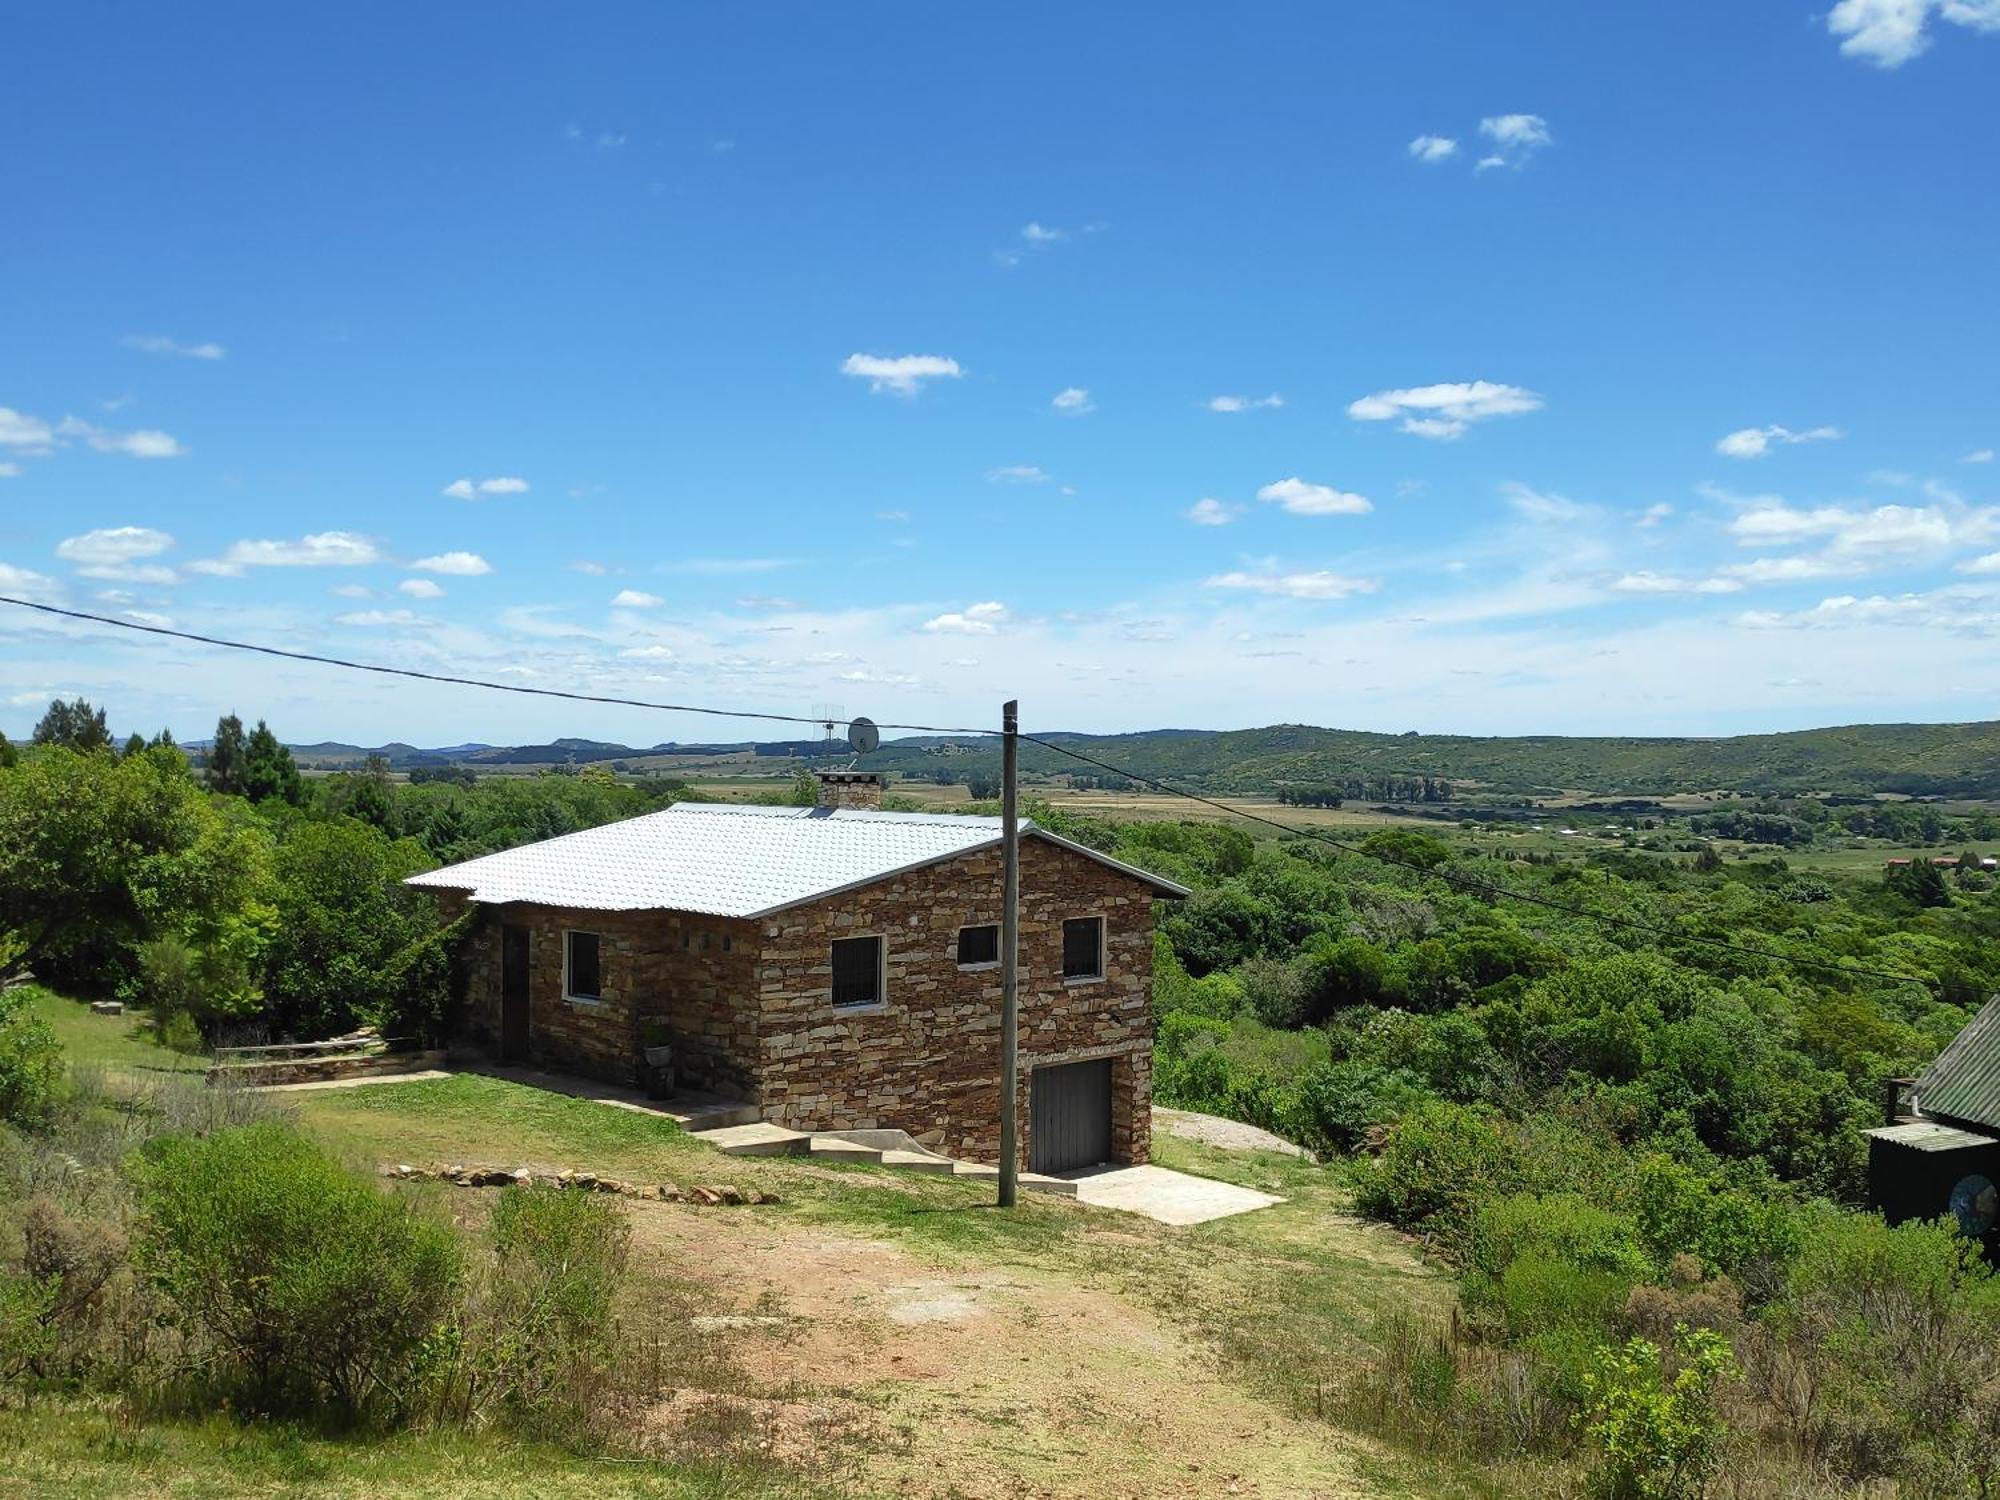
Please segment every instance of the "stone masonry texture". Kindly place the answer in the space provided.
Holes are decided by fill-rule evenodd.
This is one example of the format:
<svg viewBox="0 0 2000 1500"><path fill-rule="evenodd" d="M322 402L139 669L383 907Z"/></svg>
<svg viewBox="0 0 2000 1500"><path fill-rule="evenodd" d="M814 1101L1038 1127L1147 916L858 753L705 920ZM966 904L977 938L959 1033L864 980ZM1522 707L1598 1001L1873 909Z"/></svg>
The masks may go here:
<svg viewBox="0 0 2000 1500"><path fill-rule="evenodd" d="M491 1048L499 1042L501 928L512 923L529 931L529 1050L538 1064L626 1083L639 1080L641 1033L648 1018L664 1021L684 1084L755 1101L769 1121L795 1129L899 1128L945 1154L986 1162L998 1158L999 965L961 968L956 961L960 927L1000 921L1000 854L987 849L959 856L758 920L716 919L678 912L596 913L517 904L493 908L469 942L464 1033ZM1147 1161L1150 1146L1152 890L1140 881L1043 839L1022 840L1019 1113L1023 1165L1031 1145L1030 1087L1033 1069L1089 1059L1112 1059L1113 1155L1130 1164ZM831 1003L831 942L873 934L885 939L886 988L880 1006L837 1010ZM1104 978L1066 983L1061 974L1063 921L1085 916L1105 919ZM563 933L573 929L600 935L602 995L592 1005L563 995Z"/></svg>

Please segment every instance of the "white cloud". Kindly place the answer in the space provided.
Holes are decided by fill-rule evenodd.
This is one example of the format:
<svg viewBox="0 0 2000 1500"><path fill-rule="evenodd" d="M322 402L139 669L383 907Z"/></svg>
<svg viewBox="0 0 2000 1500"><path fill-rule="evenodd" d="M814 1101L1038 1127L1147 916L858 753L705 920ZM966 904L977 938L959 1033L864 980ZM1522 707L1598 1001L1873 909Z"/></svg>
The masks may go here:
<svg viewBox="0 0 2000 1500"><path fill-rule="evenodd" d="M226 352L222 345L212 342L204 342L196 344L182 344L168 337L155 335L129 335L121 341L126 347L149 353L190 358L207 361L216 361L224 358Z"/></svg>
<svg viewBox="0 0 2000 1500"><path fill-rule="evenodd" d="M621 649L618 654L621 658L639 660L671 660L675 654L672 649L663 645L648 645Z"/></svg>
<svg viewBox="0 0 2000 1500"><path fill-rule="evenodd" d="M18 464L6 461L0 461L0 478L10 478L17 477L22 472Z"/></svg>
<svg viewBox="0 0 2000 1500"><path fill-rule="evenodd" d="M1021 237L1032 245L1049 245L1069 238L1069 231L1057 227L1045 226L1038 222L1031 222L1021 229Z"/></svg>
<svg viewBox="0 0 2000 1500"><path fill-rule="evenodd" d="M400 592L414 598L430 600L444 597L446 591L435 582L426 578L408 578L400 582L397 587Z"/></svg>
<svg viewBox="0 0 2000 1500"><path fill-rule="evenodd" d="M1287 512L1298 515L1317 516L1345 514L1365 514L1373 509L1371 503L1359 494L1338 491L1328 486L1311 483L1292 477L1261 487L1256 494L1260 501L1279 504Z"/></svg>
<svg viewBox="0 0 2000 1500"><path fill-rule="evenodd" d="M127 563L82 566L77 569L79 576L98 580L143 583L157 585L170 585L179 581L178 575L172 567L157 564Z"/></svg>
<svg viewBox="0 0 2000 1500"><path fill-rule="evenodd" d="M874 512L874 519L880 522L895 524L907 523L910 519L910 513L904 510L894 509Z"/></svg>
<svg viewBox="0 0 2000 1500"><path fill-rule="evenodd" d="M1982 544L2000 536L2000 508L1971 508L1955 502L1928 506L1884 505L1865 510L1834 505L1802 510L1766 497L1734 517L1728 527L1739 543L1746 546L1784 546L1822 538L1829 553L1863 565L1884 553L1916 553L1940 551L1954 546Z"/></svg>
<svg viewBox="0 0 2000 1500"><path fill-rule="evenodd" d="M1229 524L1241 513L1241 508L1211 497L1205 497L1195 502L1186 513L1187 519L1198 525L1209 526L1221 526Z"/></svg>
<svg viewBox="0 0 2000 1500"><path fill-rule="evenodd" d="M1458 153L1459 148L1456 139L1429 134L1424 134L1412 139L1407 149L1408 155L1426 164L1435 164L1449 159Z"/></svg>
<svg viewBox="0 0 2000 1500"><path fill-rule="evenodd" d="M55 430L58 437L81 438L97 451L119 453L142 459L151 459L184 456L188 450L169 434L155 430L141 430L124 433L111 432L75 417L65 417Z"/></svg>
<svg viewBox="0 0 2000 1500"><path fill-rule="evenodd" d="M234 543L219 561L222 569L235 569L223 576L234 576L246 567L344 566L373 564L382 560L380 552L372 540L354 533L331 531L306 536L297 540L244 540ZM193 564L196 571L217 572L216 568Z"/></svg>
<svg viewBox="0 0 2000 1500"><path fill-rule="evenodd" d="M1078 416L1090 413L1096 409L1087 389L1078 387L1068 387L1058 393L1051 401L1051 408L1063 415Z"/></svg>
<svg viewBox="0 0 2000 1500"><path fill-rule="evenodd" d="M54 579L34 571L0 562L0 589L9 594L41 602L51 601L61 594L61 585Z"/></svg>
<svg viewBox="0 0 2000 1500"><path fill-rule="evenodd" d="M334 587L330 592L337 597L353 599L369 599L374 597L372 590L365 586L357 584L347 584Z"/></svg>
<svg viewBox="0 0 2000 1500"><path fill-rule="evenodd" d="M1209 410L1216 413L1233 414L1256 409L1273 409L1283 407L1283 398L1276 392L1261 398L1250 398L1238 395L1222 395L1211 398L1207 404Z"/></svg>
<svg viewBox="0 0 2000 1500"><path fill-rule="evenodd" d="M445 487L441 493L447 497L464 500L471 500L490 495L503 495L527 493L531 486L523 479L512 476L498 476L484 479L459 478Z"/></svg>
<svg viewBox="0 0 2000 1500"><path fill-rule="evenodd" d="M572 571L591 576L606 576L611 571L604 563L588 560L580 560L569 563L568 568Z"/></svg>
<svg viewBox="0 0 2000 1500"><path fill-rule="evenodd" d="M1959 565L1958 571L1971 574L1993 574L2000 573L2000 550L1977 557Z"/></svg>
<svg viewBox="0 0 2000 1500"><path fill-rule="evenodd" d="M1346 576L1323 571L1285 573L1276 571L1258 572L1237 571L1211 576L1203 581L1206 588L1241 590L1288 598L1310 600L1335 600L1357 593L1373 593L1379 586L1379 580Z"/></svg>
<svg viewBox="0 0 2000 1500"><path fill-rule="evenodd" d="M153 529L133 525L96 530L62 540L54 550L60 559L85 567L115 567L158 555L171 549L175 544L172 535Z"/></svg>
<svg viewBox="0 0 2000 1500"><path fill-rule="evenodd" d="M611 602L614 607L629 608L653 608L665 603L664 598L658 595L634 589L624 589L615 595Z"/></svg>
<svg viewBox="0 0 2000 1500"><path fill-rule="evenodd" d="M1942 21L1982 32L2000 31L2000 0L1840 0L1827 15L1828 31L1841 39L1840 50L1843 55L1859 58L1885 69L1895 69L1927 50L1932 42L1928 25L1933 16Z"/></svg>
<svg viewBox="0 0 2000 1500"><path fill-rule="evenodd" d="M346 613L335 616L336 623L349 626L367 628L398 627L409 627L425 623L423 617L407 609L373 610Z"/></svg>
<svg viewBox="0 0 2000 1500"><path fill-rule="evenodd" d="M1752 459L1764 457L1774 444L1793 445L1837 439L1843 435L1837 427L1823 426L1797 432L1776 424L1767 427L1743 429L1726 435L1715 444L1718 454L1739 459Z"/></svg>
<svg viewBox="0 0 2000 1500"><path fill-rule="evenodd" d="M1635 520L1634 525L1643 529L1655 527L1674 513L1674 508L1671 504L1660 502L1647 507Z"/></svg>
<svg viewBox="0 0 2000 1500"><path fill-rule="evenodd" d="M869 380L872 393L890 393L907 398L914 397L928 379L959 379L963 372L958 363L951 358L933 355L909 355L886 357L856 353L849 356L840 367L844 375Z"/></svg>
<svg viewBox="0 0 2000 1500"><path fill-rule="evenodd" d="M410 564L411 570L450 576L480 576L492 573L492 567L481 555L461 550L447 552L420 559Z"/></svg>
<svg viewBox="0 0 2000 1500"><path fill-rule="evenodd" d="M999 602L989 601L971 605L963 611L941 614L925 622L921 627L924 632L939 634L993 635L1009 616L1007 608Z"/></svg>
<svg viewBox="0 0 2000 1500"><path fill-rule="evenodd" d="M1984 464L1993 462L1995 458L1995 450L1991 448L1983 448L1967 453L1961 461L1965 464Z"/></svg>
<svg viewBox="0 0 2000 1500"><path fill-rule="evenodd" d="M46 421L0 405L0 444L29 450L44 450L53 445L55 433Z"/></svg>
<svg viewBox="0 0 2000 1500"><path fill-rule="evenodd" d="M1350 418L1365 421L1401 420L1401 430L1438 441L1460 437L1471 423L1498 417L1532 412L1543 408L1543 399L1536 393L1516 386L1479 380L1381 391L1351 402L1347 410Z"/></svg>
<svg viewBox="0 0 2000 1500"><path fill-rule="evenodd" d="M1519 168L1540 150L1551 144L1553 138L1546 121L1538 115L1517 113L1483 118L1478 129L1492 144L1490 154L1479 161L1476 170L1483 171L1496 167Z"/></svg>
<svg viewBox="0 0 2000 1500"><path fill-rule="evenodd" d="M1527 485L1511 481L1501 485L1501 491L1510 508L1525 519L1541 526L1571 526L1596 519L1598 508L1551 492L1538 491Z"/></svg>
<svg viewBox="0 0 2000 1500"><path fill-rule="evenodd" d="M199 559L186 564L187 572L206 576L221 577L240 577L245 574L244 564L218 559Z"/></svg>
<svg viewBox="0 0 2000 1500"><path fill-rule="evenodd" d="M1018 464L998 467L988 470L985 477L992 483L1040 484L1048 482L1051 476L1037 466Z"/></svg>
<svg viewBox="0 0 2000 1500"><path fill-rule="evenodd" d="M1720 594L1740 591L1744 584L1735 578L1716 576L1698 579L1690 579L1643 570L1622 575L1610 585L1614 591L1641 594Z"/></svg>

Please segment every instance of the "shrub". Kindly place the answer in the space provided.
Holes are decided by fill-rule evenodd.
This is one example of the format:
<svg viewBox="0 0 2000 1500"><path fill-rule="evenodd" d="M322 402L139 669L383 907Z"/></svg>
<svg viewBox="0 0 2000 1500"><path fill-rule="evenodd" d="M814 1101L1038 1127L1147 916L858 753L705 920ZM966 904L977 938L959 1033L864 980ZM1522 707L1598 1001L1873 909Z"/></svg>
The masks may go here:
<svg viewBox="0 0 2000 1500"><path fill-rule="evenodd" d="M54 1105L61 1066L61 1051L47 1025L28 1008L33 989L24 986L0 991L0 1120L22 1125L35 1125L46 1121Z"/></svg>
<svg viewBox="0 0 2000 1500"><path fill-rule="evenodd" d="M604 1414L622 1343L611 1320L612 1303L624 1276L629 1235L625 1222L608 1201L585 1194L542 1188L507 1187L499 1196L490 1225L494 1265L475 1378L488 1397L506 1410L515 1425L543 1438L571 1437L581 1424Z"/></svg>
<svg viewBox="0 0 2000 1500"><path fill-rule="evenodd" d="M205 1139L165 1136L149 1145L137 1170L142 1219L136 1261L175 1319L187 1330L210 1341L246 1401L266 1411L330 1415L344 1422L400 1407L418 1348L444 1323L460 1273L455 1236L335 1163L305 1137L282 1125L262 1124L223 1130Z"/></svg>
<svg viewBox="0 0 2000 1500"><path fill-rule="evenodd" d="M1300 1079L1291 1133L1301 1143L1321 1154L1350 1150L1360 1143L1371 1127L1394 1122L1420 1104L1434 1097L1421 1079L1404 1070L1385 1068L1368 1062L1348 1061L1315 1066Z"/></svg>
<svg viewBox="0 0 2000 1500"><path fill-rule="evenodd" d="M1670 1378L1658 1345L1634 1338L1620 1348L1603 1350L1597 1369L1588 1377L1584 1430L1596 1443L1600 1460L1593 1476L1593 1491L1604 1500L1695 1500L1704 1493L1719 1462L1727 1431L1718 1408L1716 1387L1737 1370L1728 1341L1713 1332L1680 1328L1676 1334L1682 1364Z"/></svg>
<svg viewBox="0 0 2000 1500"><path fill-rule="evenodd" d="M1401 1226L1436 1234L1453 1248L1461 1248L1475 1212L1483 1202L1526 1187L1526 1167L1519 1144L1498 1121L1474 1107L1432 1102L1415 1109L1397 1125L1382 1156L1361 1175L1356 1201L1363 1212Z"/></svg>
<svg viewBox="0 0 2000 1500"><path fill-rule="evenodd" d="M1542 1195L1522 1193L1500 1198L1478 1208L1470 1237L1470 1265L1474 1272L1498 1278L1523 1254L1536 1253L1587 1270L1613 1273L1629 1285L1647 1279L1652 1270L1626 1216L1600 1208L1573 1194Z"/></svg>

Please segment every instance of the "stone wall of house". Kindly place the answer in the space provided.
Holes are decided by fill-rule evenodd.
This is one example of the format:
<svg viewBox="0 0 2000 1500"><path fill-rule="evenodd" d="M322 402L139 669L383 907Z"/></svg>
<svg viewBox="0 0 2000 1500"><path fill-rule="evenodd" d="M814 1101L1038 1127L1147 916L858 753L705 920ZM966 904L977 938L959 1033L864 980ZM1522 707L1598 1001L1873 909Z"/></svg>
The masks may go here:
<svg viewBox="0 0 2000 1500"><path fill-rule="evenodd" d="M761 1044L761 1099L768 1120L797 1128L900 1128L946 1154L990 1162L999 1156L999 966L962 970L957 963L958 929L1000 920L1001 858L995 849L943 862L765 920L757 989ZM1022 843L1019 1118L1023 1165L1031 1142L1030 1079L1034 1067L1104 1057L1113 1059L1113 1151L1124 1162L1145 1162L1150 1146L1152 893L1146 885L1047 841L1029 838ZM866 1010L834 1010L830 990L832 939L880 933L887 938L885 1003ZM1062 977L1062 922L1082 915L1106 918L1105 978L1067 984Z"/></svg>
<svg viewBox="0 0 2000 1500"><path fill-rule="evenodd" d="M517 924L529 930L529 1058L537 1064L627 1084L640 1081L640 1046L646 1020L664 1019L684 1084L755 1098L756 1022L754 1008L757 925L669 912L604 913L515 904L491 908L467 945L467 995L458 1035L497 1055L501 1039L501 958L504 927ZM596 932L600 938L602 997L596 1005L564 997L563 936L566 930ZM453 893L441 893L445 902L464 902Z"/></svg>

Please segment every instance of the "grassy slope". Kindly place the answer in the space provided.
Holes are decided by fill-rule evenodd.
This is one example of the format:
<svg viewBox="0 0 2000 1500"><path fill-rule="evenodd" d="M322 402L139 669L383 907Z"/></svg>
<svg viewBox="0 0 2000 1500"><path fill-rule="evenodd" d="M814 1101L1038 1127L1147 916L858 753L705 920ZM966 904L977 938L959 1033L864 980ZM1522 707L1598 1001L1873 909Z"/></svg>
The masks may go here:
<svg viewBox="0 0 2000 1500"><path fill-rule="evenodd" d="M945 1275L1013 1269L1057 1284L1112 1294L1154 1315L1211 1354L1227 1382L1307 1421L1383 1308L1443 1313L1451 1287L1394 1236L1352 1218L1334 1174L1287 1157L1225 1152L1162 1135L1157 1157L1165 1164L1272 1190L1289 1199L1279 1208L1185 1230L1033 1195L1013 1214L992 1209L990 1186L907 1173L776 1159L725 1159L663 1120L480 1076L287 1094L302 1123L359 1166L399 1160L586 1168L642 1181L731 1182L781 1194L777 1208L708 1212L767 1215L772 1229L892 1247ZM745 1469L609 1466L500 1440L428 1435L367 1444L229 1425L136 1424L99 1407L48 1405L0 1415L0 1495L261 1495L306 1489L321 1495L745 1496L886 1493L897 1489L894 1457L876 1460L872 1473L810 1487L764 1464ZM1467 1496L1529 1492L1495 1479L1401 1458L1328 1426L1322 1440L1350 1463L1364 1496ZM82 1063L140 1068L185 1066L135 1033L135 1019L93 1017L80 1004L45 993L34 1002ZM887 1403L903 1399L901 1383L861 1365L855 1379ZM689 1266L647 1264L641 1275L685 1276Z"/></svg>
<svg viewBox="0 0 2000 1500"><path fill-rule="evenodd" d="M118 1069L173 1072L199 1070L206 1066L205 1059L176 1053L157 1046L145 1030L145 1013L129 1010L122 1016L99 1016L90 1011L87 1004L38 987L30 994L30 1010L50 1027L70 1063Z"/></svg>

